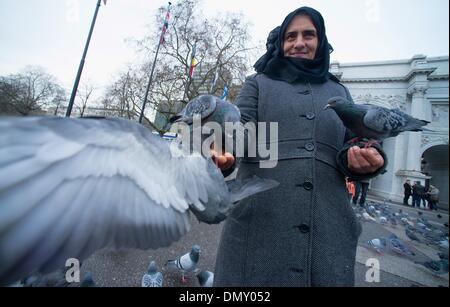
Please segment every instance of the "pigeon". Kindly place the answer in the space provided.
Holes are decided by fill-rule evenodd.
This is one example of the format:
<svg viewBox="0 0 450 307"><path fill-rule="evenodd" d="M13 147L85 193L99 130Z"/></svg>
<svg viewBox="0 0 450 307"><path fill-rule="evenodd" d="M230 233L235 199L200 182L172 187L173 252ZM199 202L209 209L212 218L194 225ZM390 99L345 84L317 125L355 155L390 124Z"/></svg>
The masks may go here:
<svg viewBox="0 0 450 307"><path fill-rule="evenodd" d="M210 123L215 123L219 124L222 131L222 135L221 144L225 146L226 144L233 145L233 133L228 134L226 130L226 123L238 124L240 128L240 113L239 108L235 105L211 95L200 95L192 100L184 107L180 113L170 118L170 123L184 123L190 126L192 134L193 132L193 126L196 115L201 121L202 126L207 125ZM202 142L213 134L202 134ZM191 136L191 143L193 139ZM220 141L216 139L216 142Z"/></svg>
<svg viewBox="0 0 450 307"><path fill-rule="evenodd" d="M420 242L420 240L419 239L411 229L412 228L407 227L406 229L405 227L405 232L407 237L413 241L417 241Z"/></svg>
<svg viewBox="0 0 450 307"><path fill-rule="evenodd" d="M162 273L157 270L157 267L155 261L151 261L149 265L147 273L144 274L142 278L141 285L143 287L162 287L163 283L163 277Z"/></svg>
<svg viewBox="0 0 450 307"><path fill-rule="evenodd" d="M442 259L438 261L414 262L423 266L428 269L431 273L438 275L448 274L449 270L449 264L448 259Z"/></svg>
<svg viewBox="0 0 450 307"><path fill-rule="evenodd" d="M377 220L371 216L366 212L363 212L362 214L362 218L363 217L365 221L371 221L375 222Z"/></svg>
<svg viewBox="0 0 450 307"><path fill-rule="evenodd" d="M182 283L186 283L185 273L195 272L197 269L197 265L199 260L200 252L200 246L194 245L189 253L183 254L185 255L180 256L173 260L168 260L164 266L170 269L176 269L182 272Z"/></svg>
<svg viewBox="0 0 450 307"><path fill-rule="evenodd" d="M84 275L84 276L80 284L80 287L95 287L96 285L94 279L93 281L92 273L89 271L87 271Z"/></svg>
<svg viewBox="0 0 450 307"><path fill-rule="evenodd" d="M390 249L391 250L397 254L405 256L415 256L415 253L408 249L400 240L395 234L391 234L388 239L388 245Z"/></svg>
<svg viewBox="0 0 450 307"><path fill-rule="evenodd" d="M374 239L367 241L368 246L372 249L380 254L382 254L385 250L387 245L386 240L387 239L381 238L378 238Z"/></svg>
<svg viewBox="0 0 450 307"><path fill-rule="evenodd" d="M214 277L214 273L213 273L209 271L201 271L201 272L197 274L197 278L200 285L200 286L205 287L212 287L213 285Z"/></svg>
<svg viewBox="0 0 450 307"><path fill-rule="evenodd" d="M380 223L384 225L386 225L388 221L386 217L384 216L380 216L379 219L379 223Z"/></svg>
<svg viewBox="0 0 450 307"><path fill-rule="evenodd" d="M279 183L272 180L253 177L241 181L231 180L226 182L222 174L210 157L205 157L198 153L185 153L172 143L159 137L143 126L127 119L113 118L1 117L0 125L0 286L9 284L37 272L46 274L64 266L67 259L74 258L82 261L98 250L104 248L120 248L155 249L168 246L182 237L190 230L190 212L194 214L199 221L211 224L218 223L224 220L241 199L276 187Z"/></svg>
<svg viewBox="0 0 450 307"><path fill-rule="evenodd" d="M333 97L327 101L326 109L333 109L342 121L344 125L360 138L364 138L380 142L387 138L394 137L405 131L420 131L427 130L422 127L429 123L428 121L417 119L403 112L399 109L389 109L379 106L367 104L355 104L342 97Z"/></svg>

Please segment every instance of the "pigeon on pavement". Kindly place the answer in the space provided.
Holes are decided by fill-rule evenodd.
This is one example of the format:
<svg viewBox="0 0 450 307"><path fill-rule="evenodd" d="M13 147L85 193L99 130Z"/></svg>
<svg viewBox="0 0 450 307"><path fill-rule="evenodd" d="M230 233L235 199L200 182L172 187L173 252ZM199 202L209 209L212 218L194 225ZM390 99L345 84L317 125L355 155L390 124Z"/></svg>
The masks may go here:
<svg viewBox="0 0 450 307"><path fill-rule="evenodd" d="M386 240L387 239L381 238L377 238L367 241L368 246L372 249L380 254L382 254L385 250L387 245Z"/></svg>
<svg viewBox="0 0 450 307"><path fill-rule="evenodd" d="M183 254L185 255L180 256L173 260L168 260L165 265L168 269L176 269L182 272L182 283L186 283L185 273L197 272L197 265L199 260L200 254L200 246L194 245L189 253Z"/></svg>
<svg viewBox="0 0 450 307"><path fill-rule="evenodd" d="M178 240L190 230L190 211L201 221L208 223L220 223L241 199L277 186L277 182L254 177L241 181L233 180L226 182L221 172L209 158L196 153L186 154L171 142L154 135L150 130L139 124L129 120L117 118L1 117L0 125L0 285L7 285L36 272L46 274L64 266L67 258L76 258L81 262L97 250L107 247L144 249L166 247Z"/></svg>
<svg viewBox="0 0 450 307"><path fill-rule="evenodd" d="M442 259L438 261L436 261L416 262L416 263L421 265L428 269L431 273L438 275L448 274L449 270L449 264L448 259Z"/></svg>
<svg viewBox="0 0 450 307"><path fill-rule="evenodd" d="M163 283L163 277L162 273L157 270L157 267L155 261L151 261L149 265L148 270L143 276L142 278L141 285L143 287L162 287Z"/></svg>
<svg viewBox="0 0 450 307"><path fill-rule="evenodd" d="M417 119L397 109L389 109L379 106L367 104L355 104L342 97L334 97L329 99L327 104L326 109L332 108L342 121L344 125L360 138L364 138L372 140L381 141L390 137L396 137L399 133L407 131L424 131L423 127L429 123L428 121Z"/></svg>
<svg viewBox="0 0 450 307"><path fill-rule="evenodd" d="M199 283L202 287L212 287L213 285L214 277L214 273L213 273L209 271L202 271L196 275Z"/></svg>
<svg viewBox="0 0 450 307"><path fill-rule="evenodd" d="M80 287L95 287L96 285L94 280L93 279L92 273L89 271L87 271L84 275L84 276L80 284Z"/></svg>

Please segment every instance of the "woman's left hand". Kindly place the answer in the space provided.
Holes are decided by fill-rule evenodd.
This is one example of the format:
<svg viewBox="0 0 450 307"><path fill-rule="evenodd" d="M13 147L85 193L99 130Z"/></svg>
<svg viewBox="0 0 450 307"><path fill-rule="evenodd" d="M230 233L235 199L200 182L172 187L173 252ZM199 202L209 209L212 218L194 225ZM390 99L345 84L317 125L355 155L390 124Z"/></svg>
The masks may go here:
<svg viewBox="0 0 450 307"><path fill-rule="evenodd" d="M349 149L347 153L348 167L351 172L358 174L369 174L373 173L379 169L384 166L384 160L383 158L376 149L371 147L367 148L361 148L358 146L354 146Z"/></svg>

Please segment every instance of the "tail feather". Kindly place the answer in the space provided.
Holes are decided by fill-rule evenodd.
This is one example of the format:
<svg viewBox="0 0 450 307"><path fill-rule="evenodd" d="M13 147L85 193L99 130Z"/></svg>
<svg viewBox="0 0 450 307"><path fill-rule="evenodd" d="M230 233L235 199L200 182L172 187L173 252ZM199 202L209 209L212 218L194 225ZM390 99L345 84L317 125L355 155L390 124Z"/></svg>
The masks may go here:
<svg viewBox="0 0 450 307"><path fill-rule="evenodd" d="M274 180L257 178L259 177L255 176L254 177L240 181L236 180L235 181L231 181L227 183L231 194L231 201L234 203L239 201L247 197L251 196L255 194L269 190L278 186L280 183Z"/></svg>

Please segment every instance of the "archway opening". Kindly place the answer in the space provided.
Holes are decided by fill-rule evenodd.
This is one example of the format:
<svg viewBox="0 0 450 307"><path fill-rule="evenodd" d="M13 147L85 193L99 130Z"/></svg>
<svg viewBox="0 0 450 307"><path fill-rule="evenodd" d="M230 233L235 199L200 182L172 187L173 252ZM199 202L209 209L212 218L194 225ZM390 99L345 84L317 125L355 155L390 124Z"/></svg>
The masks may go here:
<svg viewBox="0 0 450 307"><path fill-rule="evenodd" d="M430 183L439 189L439 208L449 211L449 145L437 145L428 149L423 153L422 158L422 172L427 175L432 177Z"/></svg>

